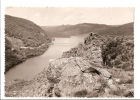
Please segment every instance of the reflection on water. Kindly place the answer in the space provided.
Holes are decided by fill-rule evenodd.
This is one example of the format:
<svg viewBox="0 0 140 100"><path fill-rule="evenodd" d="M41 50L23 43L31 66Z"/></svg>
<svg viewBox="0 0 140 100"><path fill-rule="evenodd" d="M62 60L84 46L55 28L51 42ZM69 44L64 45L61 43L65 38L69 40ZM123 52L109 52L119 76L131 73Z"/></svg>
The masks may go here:
<svg viewBox="0 0 140 100"><path fill-rule="evenodd" d="M40 56L32 58L30 58L24 62L16 66L11 69L6 73L5 78L6 84L11 81L18 78L21 79L31 80L36 75L41 72L44 68L48 66L49 59L56 59L61 57L63 52L67 51L76 46L77 46L77 44L84 41L84 37L79 37L73 36L70 38L55 38L55 40L52 44L44 54Z"/></svg>

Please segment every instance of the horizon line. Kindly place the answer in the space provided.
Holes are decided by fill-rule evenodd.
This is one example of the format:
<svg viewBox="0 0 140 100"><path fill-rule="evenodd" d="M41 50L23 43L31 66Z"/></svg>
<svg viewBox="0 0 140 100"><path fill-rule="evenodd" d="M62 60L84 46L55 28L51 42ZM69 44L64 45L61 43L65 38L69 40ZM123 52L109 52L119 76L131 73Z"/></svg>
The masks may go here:
<svg viewBox="0 0 140 100"><path fill-rule="evenodd" d="M35 22L30 20L31 19L22 18L24 17L19 17L7 14L4 15L6 15L18 18L24 19L32 22L39 26L53 27L53 26L57 27L58 26L64 26L68 25L72 26L72 25L85 24L97 24L102 25L115 26L126 25L124 24L134 23L134 21L129 22L122 24L112 24L98 23L90 23L86 22L73 24L66 24L52 25L40 25L36 23Z"/></svg>

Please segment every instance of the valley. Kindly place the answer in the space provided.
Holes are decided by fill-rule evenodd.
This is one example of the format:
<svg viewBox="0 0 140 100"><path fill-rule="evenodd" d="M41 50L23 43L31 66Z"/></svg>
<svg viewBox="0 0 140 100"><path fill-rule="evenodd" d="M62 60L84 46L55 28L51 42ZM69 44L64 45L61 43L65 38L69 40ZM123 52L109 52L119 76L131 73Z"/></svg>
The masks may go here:
<svg viewBox="0 0 140 100"><path fill-rule="evenodd" d="M89 98L96 97L134 97L134 39L134 35L133 22L131 23L115 26L100 24L84 23L73 25L47 26L38 26L34 23L25 19L13 17L8 15L6 16L5 41L5 59L5 96L8 97L85 97Z"/></svg>

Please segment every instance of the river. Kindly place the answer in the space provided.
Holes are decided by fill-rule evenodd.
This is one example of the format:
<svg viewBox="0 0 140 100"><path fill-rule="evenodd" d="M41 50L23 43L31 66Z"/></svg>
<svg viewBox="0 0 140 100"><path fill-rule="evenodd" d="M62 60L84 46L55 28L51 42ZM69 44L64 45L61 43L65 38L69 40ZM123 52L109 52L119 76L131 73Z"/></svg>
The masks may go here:
<svg viewBox="0 0 140 100"><path fill-rule="evenodd" d="M61 57L63 53L64 52L69 50L74 47L78 45L78 43L83 42L85 36L71 36L71 38L53 38L55 39L50 46L43 55L27 59L26 61L20 64L15 66L8 71L5 76L5 81L6 83L4 84L8 84L11 81L17 79L21 79L30 80L32 79L46 67L47 67L49 63L49 59L56 59Z"/></svg>

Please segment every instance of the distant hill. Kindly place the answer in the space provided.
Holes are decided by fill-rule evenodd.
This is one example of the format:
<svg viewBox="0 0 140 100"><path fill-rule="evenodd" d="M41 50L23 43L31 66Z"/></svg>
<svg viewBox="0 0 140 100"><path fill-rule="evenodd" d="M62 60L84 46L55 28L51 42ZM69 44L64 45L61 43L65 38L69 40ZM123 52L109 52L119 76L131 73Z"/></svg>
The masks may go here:
<svg viewBox="0 0 140 100"><path fill-rule="evenodd" d="M71 36L80 35L91 32L95 32L95 33L99 31L110 27L110 26L102 24L97 24L85 23L81 23L83 24L69 25L54 26L42 26L42 29L51 36L54 37L64 37Z"/></svg>
<svg viewBox="0 0 140 100"><path fill-rule="evenodd" d="M86 34L91 32L100 34L101 35L109 35L124 36L132 36L133 34L133 29L134 31L133 27L134 23L132 23L134 22L122 25L111 25L99 24L85 23L73 25L68 25L52 26L42 26L41 28L47 33L51 36L54 37L67 37L71 36L80 35Z"/></svg>
<svg viewBox="0 0 140 100"><path fill-rule="evenodd" d="M109 35L122 36L133 36L134 34L134 23L132 22L133 23L123 24L125 25L114 26L107 28L103 30L100 30L98 33L98 34L103 35Z"/></svg>
<svg viewBox="0 0 140 100"><path fill-rule="evenodd" d="M6 36L11 37L15 37L13 38L19 39L24 42L22 43L26 46L38 46L47 41L47 40L50 41L49 39L50 39L48 35L44 33L46 32L43 30L38 26L34 23L28 20L20 18L14 17L7 15L5 17L5 32Z"/></svg>
<svg viewBox="0 0 140 100"><path fill-rule="evenodd" d="M5 59L6 57L5 64L5 69L6 71L15 65L23 61L29 57L42 54L46 50L48 46L51 41L51 39L45 32L45 31L34 23L28 20L22 18L12 17L14 16L5 15Z"/></svg>

